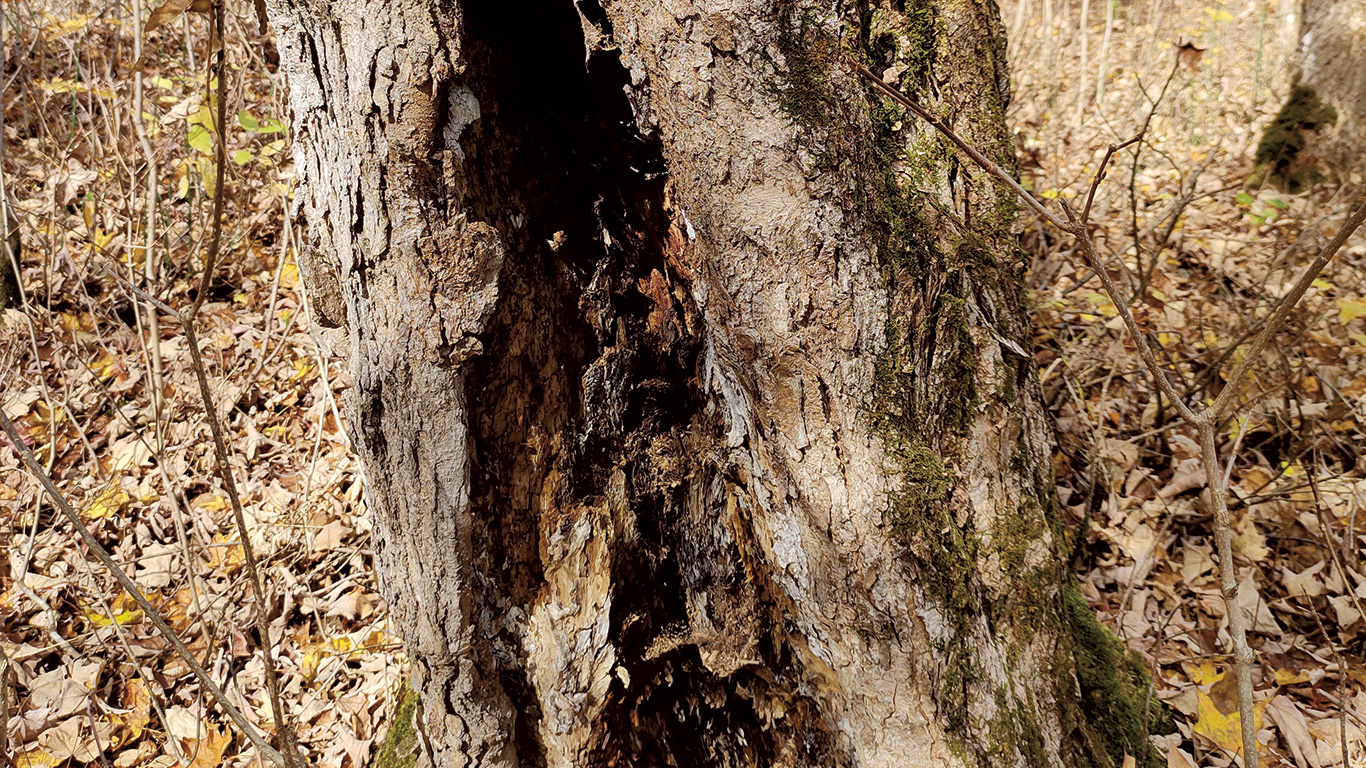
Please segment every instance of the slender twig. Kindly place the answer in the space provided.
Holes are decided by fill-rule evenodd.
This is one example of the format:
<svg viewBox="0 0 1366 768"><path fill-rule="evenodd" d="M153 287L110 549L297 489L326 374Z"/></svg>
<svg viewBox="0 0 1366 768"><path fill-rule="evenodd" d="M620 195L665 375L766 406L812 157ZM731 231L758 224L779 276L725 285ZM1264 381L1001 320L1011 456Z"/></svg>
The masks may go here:
<svg viewBox="0 0 1366 768"><path fill-rule="evenodd" d="M1076 238L1085 260L1100 279L1105 292L1114 305L1138 351L1140 358L1147 368L1157 387L1173 404L1182 417L1194 424L1200 418L1181 397L1159 362L1145 335L1139 328L1129 305L1124 299L1117 286L1102 263L1099 255L1081 223L1077 220L1071 208L1063 204L1070 223L1063 229Z"/></svg>
<svg viewBox="0 0 1366 768"><path fill-rule="evenodd" d="M1014 178L956 134L951 128L933 116L919 104L884 82L859 62L850 62L852 70L870 81L877 89L904 106L936 129L986 171L1004 183L1028 206L1046 221L1076 239L1088 264L1099 276L1107 294L1115 305L1138 349L1140 356L1163 394L1172 400L1184 417L1193 422L1198 418L1177 393L1174 386L1166 376L1133 317L1131 310L1104 268L1083 224L1064 203L1064 209L1067 219L1058 216L1047 209L1044 204L1021 186ZM1102 164L1095 177L1101 178L1105 170ZM1107 161L1114 154L1111 150L1105 157Z"/></svg>
<svg viewBox="0 0 1366 768"><path fill-rule="evenodd" d="M1143 140L1144 133L1139 133L1132 138L1118 145L1109 145L1091 184L1086 199L1081 218L1083 226L1088 223L1093 201L1098 187L1105 177L1105 170L1114 154L1119 150Z"/></svg>
<svg viewBox="0 0 1366 768"><path fill-rule="evenodd" d="M1296 305L1322 271L1355 231L1366 221L1366 199L1363 199L1339 230L1336 236L1322 248L1313 261L1303 272L1289 292L1283 297L1244 356L1227 380L1225 386L1208 411L1216 419L1221 419L1236 397L1239 385L1271 340L1282 328Z"/></svg>
<svg viewBox="0 0 1366 768"><path fill-rule="evenodd" d="M53 503L73 527L84 544L110 572L187 665L198 680L223 709L228 716L266 758L281 766L289 767L281 753L274 749L230 700L209 674L198 662L183 642L130 577L123 571L80 518L36 458L4 411L0 408L0 427L6 435L28 471L42 486Z"/></svg>
<svg viewBox="0 0 1366 768"><path fill-rule="evenodd" d="M1315 513L1321 527L1324 541L1321 546L1328 551L1331 563L1335 566L1344 581L1350 584L1350 578L1347 573L1344 562L1340 558L1338 548L1333 542L1329 524L1329 518L1324 505L1317 477L1319 466L1318 458L1314 458L1312 464L1308 469L1308 474L1315 507ZM1354 589L1346 589L1346 593L1359 615L1366 616L1366 612Z"/></svg>
<svg viewBox="0 0 1366 768"><path fill-rule="evenodd" d="M915 115L931 125L986 171L1009 186L1022 201L1031 208L1042 218L1059 229L1071 232L1067 223L1050 211L1036 198L1027 191L1009 174L957 135L953 130L914 101L879 78L859 62L850 60L849 65L854 72L867 79L882 93L908 109Z"/></svg>
<svg viewBox="0 0 1366 768"><path fill-rule="evenodd" d="M1328 634L1319 611L1314 610L1312 597L1311 596L1309 613L1313 616L1322 636L1339 664L1340 686L1348 680L1347 674L1348 670L1346 662L1338 651L1333 640ZM1339 720L1340 749L1342 753L1344 766L1348 764L1349 748L1346 726L1346 708L1340 699L1337 703Z"/></svg>
<svg viewBox="0 0 1366 768"><path fill-rule="evenodd" d="M219 0L213 8L214 39L217 43L214 68L217 72L216 111L215 181L210 238L197 294L188 309L180 317L206 417L213 440L217 469L230 501L254 597L254 617L261 644L260 648L272 714L281 742L286 768L295 768L303 764L294 732L285 715L279 693L280 686L272 653L273 645L265 591L249 534L249 530L229 460L225 439L199 347L195 326L197 315L207 297L220 252L222 239L222 217L226 179L226 89L227 71L223 41L225 8L224 0Z"/></svg>
<svg viewBox="0 0 1366 768"><path fill-rule="evenodd" d="M1239 703L1244 765L1248 768L1257 768L1258 763L1255 720L1252 699L1251 667L1255 657L1247 642L1247 617L1238 602L1238 586L1232 542L1232 526L1227 504L1227 487L1222 481L1217 445L1216 423L1203 414L1196 420L1202 457L1215 520L1215 540L1219 558L1219 584L1225 607L1233 649Z"/></svg>
<svg viewBox="0 0 1366 768"><path fill-rule="evenodd" d="M1141 281L1144 273L1142 248L1138 220L1137 186L1136 182L1142 151L1141 143L1134 151L1131 162L1128 187L1129 195L1131 223L1131 231L1135 252L1136 269ZM1145 135L1167 91L1179 68L1179 56L1173 58L1171 69L1156 99L1152 99L1150 108L1139 131L1139 135ZM1146 284L1138 286L1139 292L1146 291ZM1147 95L1140 80L1138 86ZM1156 254L1152 259L1156 260Z"/></svg>
<svg viewBox="0 0 1366 768"><path fill-rule="evenodd" d="M0 754L9 754L8 735L9 707L9 680L10 676L9 659L0 645L0 717L7 727L0 728Z"/></svg>

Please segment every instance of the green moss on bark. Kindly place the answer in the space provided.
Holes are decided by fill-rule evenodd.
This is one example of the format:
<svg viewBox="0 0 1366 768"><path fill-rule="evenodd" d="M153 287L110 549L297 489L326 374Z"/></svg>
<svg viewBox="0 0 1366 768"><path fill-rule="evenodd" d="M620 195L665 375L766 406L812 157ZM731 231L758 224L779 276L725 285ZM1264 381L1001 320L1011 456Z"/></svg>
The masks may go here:
<svg viewBox="0 0 1366 768"><path fill-rule="evenodd" d="M1313 88L1295 84L1287 101L1271 124L1266 128L1256 150L1255 157L1258 167L1255 175L1281 189L1291 193L1299 193L1321 180L1315 158L1303 156L1310 133L1337 122L1337 113L1335 108L1322 102Z"/></svg>
<svg viewBox="0 0 1366 768"><path fill-rule="evenodd" d="M818 173L854 168L857 211L868 224L892 295L886 324L886 347L879 353L866 411L899 486L888 494L884 518L889 535L902 545L927 596L940 606L949 631L935 646L945 667L934 692L938 713L956 753L968 764L991 765L1021 757L1038 766L1061 757L1064 764L1106 768L1119 765L1125 753L1140 756L1147 729L1142 710L1148 682L1140 663L1095 619L1057 553L1035 552L1057 521L1050 486L996 519L988 535L982 535L953 499L959 480L953 460L961 440L987 403L1013 403L1020 393L1012 380L993 385L979 381L981 356L972 331L980 292L1019 297L1020 260L1009 231L1019 205L972 168L969 183L953 149L937 134L909 125L902 107L870 90L865 92L871 137L850 114L835 80L840 55L859 55L867 66L913 96L926 94L945 34L932 2L909 0L900 15L876 8L861 15L857 49L842 54L835 25L790 1L781 10L781 32L771 91L782 113L800 130L797 139L815 159ZM990 722L978 720L974 697L985 695L980 661L974 658L975 628L984 614L996 617L1008 642L1006 662L1014 667L1041 631L1058 640L1055 670L1060 677L1048 695L1059 702L1067 755L1047 755L1044 723L1034 721L1040 692L998 690ZM958 107L972 112L957 119L989 155L1009 164L1010 143L1004 131L989 128L1003 120L1003 97L990 83L978 100L958 98ZM951 174L973 187L974 217L967 224L937 198ZM979 563L994 555L1011 587L1007 594L991 598L978 573ZM1028 477L1030 467L1013 467ZM913 305L918 322L906 315Z"/></svg>
<svg viewBox="0 0 1366 768"><path fill-rule="evenodd" d="M405 682L399 696L399 705L389 726L389 730L383 742L371 761L370 768L413 768L419 755L419 748L416 718L420 715L420 702L418 696Z"/></svg>
<svg viewBox="0 0 1366 768"><path fill-rule="evenodd" d="M821 22L812 9L798 10L793 2L784 3L780 11L778 45L783 62L773 64L777 76L768 88L778 103L779 110L796 125L809 129L827 125L835 105L835 96L830 84L830 70L841 55L840 42Z"/></svg>
<svg viewBox="0 0 1366 768"><path fill-rule="evenodd" d="M1030 695L1023 701L1002 688L997 690L995 698L996 716L988 726L988 735L995 746L997 755L1007 762L1017 753L1024 757L1026 765L1041 766L1049 763L1041 725L1030 715L1036 709Z"/></svg>
<svg viewBox="0 0 1366 768"><path fill-rule="evenodd" d="M1062 617L1080 690L1077 727L1081 737L1078 764L1098 768L1114 768L1122 765L1125 754L1138 758L1147 753L1147 768L1157 768L1165 763L1154 750L1143 748L1149 733L1169 733L1175 729L1169 713L1161 702L1148 698L1149 676L1139 656L1131 651L1100 622L1081 594L1074 580L1067 579L1061 591Z"/></svg>

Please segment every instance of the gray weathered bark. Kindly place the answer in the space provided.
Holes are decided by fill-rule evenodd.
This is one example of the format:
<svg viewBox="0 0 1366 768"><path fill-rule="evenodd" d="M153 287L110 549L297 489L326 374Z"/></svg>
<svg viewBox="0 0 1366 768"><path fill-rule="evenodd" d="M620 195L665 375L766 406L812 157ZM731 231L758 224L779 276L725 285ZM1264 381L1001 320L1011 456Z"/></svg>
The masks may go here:
<svg viewBox="0 0 1366 768"><path fill-rule="evenodd" d="M1361 149L1366 142L1366 0L1303 0L1297 59L1299 83L1312 88L1323 103L1332 106L1337 112L1336 122L1321 129L1321 139L1314 144L1333 167L1346 174L1366 172L1366 153Z"/></svg>
<svg viewBox="0 0 1366 768"><path fill-rule="evenodd" d="M843 70L841 56L858 56L918 94L1000 163L1012 164L1002 116L1007 89L1000 24L991 0L866 4L679 0L550 0L527 4L407 0L273 0L269 5L293 104L299 207L312 241L300 264L320 321L346 329L354 384L347 398L352 430L367 469L380 583L410 653L436 765L1111 765L1142 751L1141 696L1129 657L1096 624L1066 573L1051 481L1050 446L1021 298L1023 260L1011 242L1012 201Z"/></svg>

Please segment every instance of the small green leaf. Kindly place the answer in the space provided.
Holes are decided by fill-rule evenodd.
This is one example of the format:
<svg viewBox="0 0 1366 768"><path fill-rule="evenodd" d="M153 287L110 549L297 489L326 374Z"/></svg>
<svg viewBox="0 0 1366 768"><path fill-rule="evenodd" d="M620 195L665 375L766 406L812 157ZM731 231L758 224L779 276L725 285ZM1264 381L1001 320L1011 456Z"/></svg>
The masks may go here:
<svg viewBox="0 0 1366 768"><path fill-rule="evenodd" d="M212 154L213 148L213 138L209 131L201 125L196 125L191 127L187 135L187 141L190 146L204 155Z"/></svg>
<svg viewBox="0 0 1366 768"><path fill-rule="evenodd" d="M232 159L235 164L240 165L244 165L252 160L254 156L250 150L241 149L243 150L237 150L232 153Z"/></svg>
<svg viewBox="0 0 1366 768"><path fill-rule="evenodd" d="M283 133L286 129L282 122L273 118L266 118L258 120L249 112L245 110L240 110L237 115L238 124L244 129L254 134L266 134Z"/></svg>
<svg viewBox="0 0 1366 768"><path fill-rule="evenodd" d="M1266 201L1267 204L1272 207L1281 210L1285 210L1289 208L1289 203L1282 199L1274 198Z"/></svg>
<svg viewBox="0 0 1366 768"><path fill-rule="evenodd" d="M1237 203L1246 206L1250 205L1255 201L1255 197L1244 191L1238 193L1235 198Z"/></svg>

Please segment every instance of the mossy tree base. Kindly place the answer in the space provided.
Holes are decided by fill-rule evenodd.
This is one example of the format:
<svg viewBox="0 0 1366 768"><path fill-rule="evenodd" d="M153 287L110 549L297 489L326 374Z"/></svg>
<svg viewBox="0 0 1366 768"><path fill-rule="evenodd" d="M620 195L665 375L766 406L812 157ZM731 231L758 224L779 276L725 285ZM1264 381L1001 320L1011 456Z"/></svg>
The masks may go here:
<svg viewBox="0 0 1366 768"><path fill-rule="evenodd" d="M1313 136L1324 127L1333 125L1337 119L1337 112L1335 108L1322 102L1313 88L1297 84L1292 89L1290 96L1273 121L1265 130L1256 150L1255 157L1257 167L1248 182L1257 186L1264 182L1290 194L1299 194L1324 179L1320 170L1321 158L1310 150Z"/></svg>
<svg viewBox="0 0 1366 768"><path fill-rule="evenodd" d="M415 768L421 753L417 727L417 720L420 710L419 697L405 681L399 694L398 705L395 710L386 736L370 761L369 768Z"/></svg>

